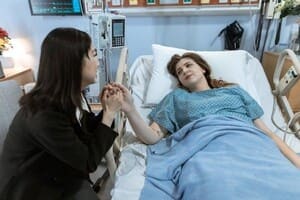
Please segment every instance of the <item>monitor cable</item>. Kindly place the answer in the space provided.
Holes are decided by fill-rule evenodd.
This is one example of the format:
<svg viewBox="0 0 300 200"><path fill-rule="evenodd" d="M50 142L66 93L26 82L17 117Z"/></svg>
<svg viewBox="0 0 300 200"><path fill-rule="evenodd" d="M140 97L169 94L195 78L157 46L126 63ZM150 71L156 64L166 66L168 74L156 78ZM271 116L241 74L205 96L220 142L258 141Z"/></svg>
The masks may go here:
<svg viewBox="0 0 300 200"><path fill-rule="evenodd" d="M299 137L300 129L298 129L295 131L288 131L289 128L291 124L295 122L299 117L300 120L300 112L296 113L292 119L290 119L286 126L286 129L281 128L275 121L274 117L276 109L276 98L274 95L273 100L273 105L271 117L271 120L274 126L281 131L286 134L294 134L298 139ZM286 137L285 135L284 138Z"/></svg>

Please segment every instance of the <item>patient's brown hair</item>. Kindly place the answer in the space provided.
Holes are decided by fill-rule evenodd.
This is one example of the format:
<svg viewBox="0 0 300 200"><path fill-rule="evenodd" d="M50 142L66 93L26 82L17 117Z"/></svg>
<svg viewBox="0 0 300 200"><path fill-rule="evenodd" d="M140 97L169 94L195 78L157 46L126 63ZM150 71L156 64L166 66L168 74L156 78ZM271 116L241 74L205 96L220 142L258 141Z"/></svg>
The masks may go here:
<svg viewBox="0 0 300 200"><path fill-rule="evenodd" d="M188 53L185 53L181 56L177 54L173 55L167 65L168 72L172 75L177 79L179 83L179 87L183 87L183 86L179 80L179 79L176 72L176 66L179 61L184 58L189 58L193 60L206 72L204 75L208 83L208 84L211 88L215 88L224 87L229 85L233 85L234 83L225 82L225 81L218 79L212 79L211 76L211 68L209 64L199 55L195 53L190 52L186 52Z"/></svg>

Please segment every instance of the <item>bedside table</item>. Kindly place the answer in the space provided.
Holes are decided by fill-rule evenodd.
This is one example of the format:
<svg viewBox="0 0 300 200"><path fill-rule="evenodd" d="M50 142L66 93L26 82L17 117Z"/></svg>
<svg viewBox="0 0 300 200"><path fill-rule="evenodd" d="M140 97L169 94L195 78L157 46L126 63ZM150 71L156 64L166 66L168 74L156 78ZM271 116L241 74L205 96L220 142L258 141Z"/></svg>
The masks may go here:
<svg viewBox="0 0 300 200"><path fill-rule="evenodd" d="M264 52L263 57L262 64L264 68L265 73L267 77L272 89L274 89L273 79L273 75L275 70L277 61L279 56L279 53L269 52ZM294 112L299 112L300 110L300 82L298 81L296 85L294 85L287 95L288 100ZM291 60L288 58L286 58L284 63L283 68L281 75L282 76L283 76L292 64Z"/></svg>
<svg viewBox="0 0 300 200"><path fill-rule="evenodd" d="M17 67L13 67L15 68L5 68L3 69L5 76L5 77L0 79L0 81L12 80L10 79L12 79L17 81L19 85L25 85L25 84L30 82L34 82L34 75L32 69L28 67L21 68Z"/></svg>

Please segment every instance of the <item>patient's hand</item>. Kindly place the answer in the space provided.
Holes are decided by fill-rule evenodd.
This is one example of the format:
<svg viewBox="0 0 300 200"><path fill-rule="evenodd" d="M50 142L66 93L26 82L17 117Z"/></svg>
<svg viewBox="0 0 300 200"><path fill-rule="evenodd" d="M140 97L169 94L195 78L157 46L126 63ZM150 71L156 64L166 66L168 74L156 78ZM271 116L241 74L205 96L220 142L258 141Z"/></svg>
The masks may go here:
<svg viewBox="0 0 300 200"><path fill-rule="evenodd" d="M134 109L133 99L129 90L124 86L120 84L116 83L112 83L111 85L110 83L111 87L112 87L116 89L116 88L121 91L123 95L122 104L121 110L126 113L128 113L132 110Z"/></svg>

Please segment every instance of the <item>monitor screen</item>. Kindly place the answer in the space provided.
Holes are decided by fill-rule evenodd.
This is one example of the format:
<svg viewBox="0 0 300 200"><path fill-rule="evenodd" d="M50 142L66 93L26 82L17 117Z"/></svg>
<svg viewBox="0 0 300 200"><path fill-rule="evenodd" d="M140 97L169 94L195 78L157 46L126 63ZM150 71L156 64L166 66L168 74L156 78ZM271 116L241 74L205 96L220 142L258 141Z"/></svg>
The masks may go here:
<svg viewBox="0 0 300 200"><path fill-rule="evenodd" d="M32 16L33 15L82 15L82 11L81 0L29 0L29 4Z"/></svg>
<svg viewBox="0 0 300 200"><path fill-rule="evenodd" d="M112 21L112 25L113 37L125 36L124 35L124 26L125 20L114 20Z"/></svg>

